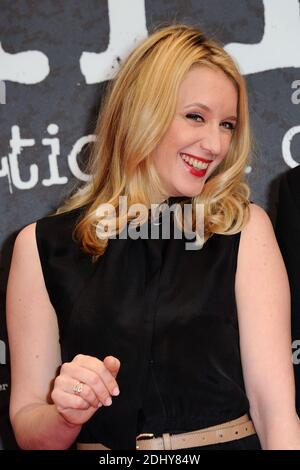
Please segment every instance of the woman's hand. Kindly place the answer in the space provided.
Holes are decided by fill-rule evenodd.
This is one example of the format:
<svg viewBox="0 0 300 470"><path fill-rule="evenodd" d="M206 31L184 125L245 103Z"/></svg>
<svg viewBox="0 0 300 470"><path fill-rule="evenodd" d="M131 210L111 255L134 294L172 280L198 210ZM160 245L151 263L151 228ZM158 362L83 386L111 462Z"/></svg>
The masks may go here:
<svg viewBox="0 0 300 470"><path fill-rule="evenodd" d="M94 357L79 354L71 362L62 364L60 374L56 377L51 397L60 415L71 425L82 425L92 417L99 407L103 406L110 406L112 402L111 396L115 396L119 394L119 390L118 385L115 379L118 373L120 366L120 361L116 358L112 356L108 356L102 361ZM76 392L76 385L79 386L79 391Z"/></svg>

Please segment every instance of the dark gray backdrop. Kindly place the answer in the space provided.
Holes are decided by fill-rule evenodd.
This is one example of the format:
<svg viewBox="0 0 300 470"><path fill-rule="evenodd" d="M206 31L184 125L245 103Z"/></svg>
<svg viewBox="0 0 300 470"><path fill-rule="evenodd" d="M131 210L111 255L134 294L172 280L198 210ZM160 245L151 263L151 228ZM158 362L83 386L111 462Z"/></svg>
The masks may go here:
<svg viewBox="0 0 300 470"><path fill-rule="evenodd" d="M299 0L100 0L0 0L0 136L0 217L1 332L0 337L0 435L4 448L14 448L13 438L8 428L7 406L9 394L9 364L4 315L5 289L12 248L16 233L19 229L53 210L76 182L84 177L81 171L85 155L83 143L91 140L100 99L106 84L127 52L156 25L172 20L184 21L196 25L222 42L238 61L248 83L251 117L256 143L256 153L248 173L249 180L252 190L252 200L266 208L273 219L275 215L278 178L284 171L300 162L300 52L300 9Z"/></svg>

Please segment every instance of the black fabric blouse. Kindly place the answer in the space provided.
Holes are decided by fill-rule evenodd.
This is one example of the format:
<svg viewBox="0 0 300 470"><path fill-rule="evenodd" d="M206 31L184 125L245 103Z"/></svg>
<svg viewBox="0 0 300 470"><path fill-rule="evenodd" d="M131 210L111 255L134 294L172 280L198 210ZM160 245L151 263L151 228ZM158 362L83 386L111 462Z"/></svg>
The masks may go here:
<svg viewBox="0 0 300 470"><path fill-rule="evenodd" d="M71 235L81 210L39 219L36 226L37 244L46 286L57 315L63 362L70 361L79 353L94 356L102 360L109 354L119 358L121 365L117 380L121 392L109 407L101 407L83 427L78 442L99 442L112 449L135 449L135 436L141 432L151 432L157 435L189 431L235 419L249 411L249 404L245 394L240 357L237 315L235 296L235 277L240 234L230 236L213 235L200 250L185 250L185 239L111 239L104 256L92 264L90 257L79 250Z"/></svg>

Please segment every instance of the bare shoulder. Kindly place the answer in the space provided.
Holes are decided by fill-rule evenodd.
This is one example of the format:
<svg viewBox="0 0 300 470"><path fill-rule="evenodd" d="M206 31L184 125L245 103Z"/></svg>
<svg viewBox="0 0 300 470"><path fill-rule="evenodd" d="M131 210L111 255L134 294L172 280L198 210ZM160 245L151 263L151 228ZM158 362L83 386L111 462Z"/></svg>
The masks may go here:
<svg viewBox="0 0 300 470"><path fill-rule="evenodd" d="M254 256L259 255L259 251L266 248L268 244L268 249L277 244L271 220L265 210L256 204L250 204L250 216L248 221L241 233L239 252L239 257L244 254L250 256L254 251Z"/></svg>
<svg viewBox="0 0 300 470"><path fill-rule="evenodd" d="M255 235L263 234L267 235L273 233L273 229L271 221L268 215L264 209L257 205L252 203L250 206L250 215L249 220L242 232L242 236L245 237L257 236Z"/></svg>
<svg viewBox="0 0 300 470"><path fill-rule="evenodd" d="M22 238L26 237L30 237L34 236L35 232L36 222L35 222L26 226L19 232L18 237Z"/></svg>
<svg viewBox="0 0 300 470"><path fill-rule="evenodd" d="M32 223L24 227L17 236L15 241L8 280L7 295L8 319L12 311L14 315L23 314L22 309L22 304L26 304L26 308L31 303L33 299L44 299L48 297L42 272L38 250L36 240L36 223Z"/></svg>
<svg viewBox="0 0 300 470"><path fill-rule="evenodd" d="M238 257L237 276L245 276L248 282L253 271L253 279L256 281L260 275L271 276L277 272L284 272L284 266L282 258L275 235L271 221L265 210L255 204L250 204L250 216L248 221L241 233L240 243Z"/></svg>
<svg viewBox="0 0 300 470"><path fill-rule="evenodd" d="M35 247L36 241L36 237L35 233L36 229L36 222L34 222L24 227L18 234L15 241L14 250L18 249L19 250L23 248L32 249L36 248Z"/></svg>
<svg viewBox="0 0 300 470"><path fill-rule="evenodd" d="M15 241L8 280L7 293L7 306L13 308L8 308L8 316L11 311L23 314L19 307L26 304L26 308L33 301L42 301L49 303L48 294L46 288L39 255L36 238L36 222L24 227L17 236ZM18 302L15 300L18 296Z"/></svg>
<svg viewBox="0 0 300 470"><path fill-rule="evenodd" d="M39 266L39 258L36 240L36 223L31 223L23 228L18 234L15 241L14 246L11 267L11 271L20 270L26 270L28 275L29 273L37 270Z"/></svg>

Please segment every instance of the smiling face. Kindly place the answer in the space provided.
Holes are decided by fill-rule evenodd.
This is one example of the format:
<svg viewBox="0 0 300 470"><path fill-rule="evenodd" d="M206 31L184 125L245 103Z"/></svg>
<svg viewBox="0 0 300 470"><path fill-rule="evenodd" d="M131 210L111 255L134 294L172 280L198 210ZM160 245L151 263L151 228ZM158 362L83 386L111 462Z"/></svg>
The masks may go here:
<svg viewBox="0 0 300 470"><path fill-rule="evenodd" d="M191 68L180 85L175 114L170 126L153 153L154 164L168 197L173 196L187 196L192 197L200 194L205 182L212 173L225 157L228 151L237 119L238 94L235 86L222 70L197 65Z"/></svg>

